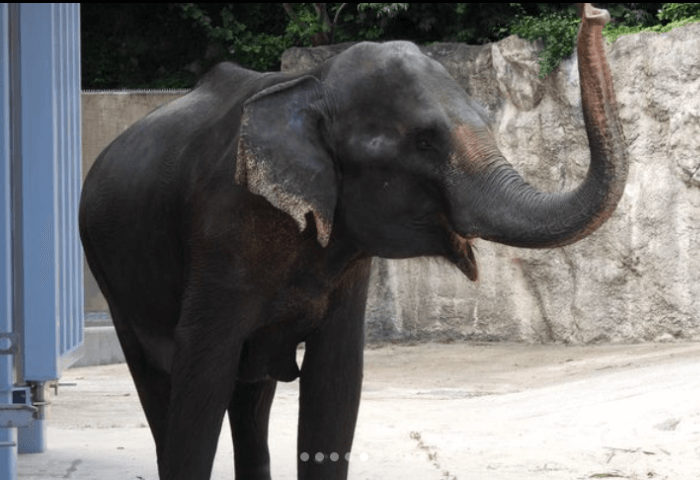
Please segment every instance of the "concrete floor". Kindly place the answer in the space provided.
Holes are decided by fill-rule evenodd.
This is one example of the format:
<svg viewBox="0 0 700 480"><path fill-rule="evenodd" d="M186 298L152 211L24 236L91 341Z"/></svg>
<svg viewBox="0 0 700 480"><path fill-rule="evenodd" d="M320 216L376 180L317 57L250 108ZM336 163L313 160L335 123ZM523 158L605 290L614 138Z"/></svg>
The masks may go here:
<svg viewBox="0 0 700 480"><path fill-rule="evenodd" d="M400 479L443 480L490 479L509 480L614 478L687 480L700 479L700 343L671 343L627 346L590 346L582 347L487 344L429 344L414 346L389 346L367 350L364 393L351 461L350 478L359 480ZM122 364L66 370L62 382L78 384L64 388L52 400L47 453L19 456L19 479L157 479L154 446L126 367ZM279 385L270 424L273 479L295 480L295 453L297 382ZM225 421L212 479L233 478L232 447Z"/></svg>

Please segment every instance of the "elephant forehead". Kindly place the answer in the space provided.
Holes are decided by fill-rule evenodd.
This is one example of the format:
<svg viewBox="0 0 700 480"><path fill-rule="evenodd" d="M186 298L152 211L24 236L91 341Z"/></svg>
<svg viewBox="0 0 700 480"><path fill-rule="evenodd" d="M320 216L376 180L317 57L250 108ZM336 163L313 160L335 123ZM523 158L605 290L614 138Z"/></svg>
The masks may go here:
<svg viewBox="0 0 700 480"><path fill-rule="evenodd" d="M500 155L493 138L487 128L483 127L475 127L465 124L460 124L451 130L450 135L452 146L452 150L449 157L450 163L453 167L466 173L473 174L483 173L488 170L489 165Z"/></svg>
<svg viewBox="0 0 700 480"><path fill-rule="evenodd" d="M476 125L487 123L487 117L478 104L472 101L441 64L421 53L417 48L403 48L404 42L399 42L399 48L382 48L386 45L373 45L368 49L359 49L354 53L338 60L325 80L327 89L332 92L337 108L345 113L355 111L390 121L395 115L410 128L431 123L445 125L461 123Z"/></svg>
<svg viewBox="0 0 700 480"><path fill-rule="evenodd" d="M338 56L337 61L341 63L346 62L357 67L371 69L383 67L388 62L392 62L398 59L410 59L415 62L420 57L427 58L414 43L403 41L393 41L384 43L362 42L344 51Z"/></svg>
<svg viewBox="0 0 700 480"><path fill-rule="evenodd" d="M435 81L442 82L454 82L441 64L425 55L413 44L409 42L391 42L384 44L379 44L364 42L347 50L334 59L333 64L326 78L328 84L332 85L340 91L351 91L359 88L364 91L383 86L390 86L396 88L418 85L431 89L435 87Z"/></svg>

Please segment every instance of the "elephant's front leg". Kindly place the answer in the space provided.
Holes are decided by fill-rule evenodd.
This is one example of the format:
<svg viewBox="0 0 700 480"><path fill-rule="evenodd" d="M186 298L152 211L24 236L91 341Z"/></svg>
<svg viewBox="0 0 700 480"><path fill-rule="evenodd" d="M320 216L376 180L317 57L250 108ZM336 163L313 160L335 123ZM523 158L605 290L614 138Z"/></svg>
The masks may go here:
<svg viewBox="0 0 700 480"><path fill-rule="evenodd" d="M235 457L235 469L236 479L243 480L270 480L270 457L268 445L268 431L270 412L276 388L276 381L271 378L253 383L237 382L228 411L233 437Z"/></svg>
<svg viewBox="0 0 700 480"><path fill-rule="evenodd" d="M236 323L231 318L237 318L231 305L201 294L201 289L188 294L183 305L183 312L176 330L176 348L172 369L172 385L166 442L164 452L162 480L178 480L209 479L216 451L223 418L232 396L237 368L245 332L239 335ZM229 300L232 295L221 296Z"/></svg>
<svg viewBox="0 0 700 480"><path fill-rule="evenodd" d="M335 292L330 300L329 313L323 326L306 339L306 350L300 376L300 402L297 461L298 465L298 479L303 480L345 480L348 474L349 460L361 394L364 338L364 314L369 276L370 259L356 263L345 276L343 283Z"/></svg>

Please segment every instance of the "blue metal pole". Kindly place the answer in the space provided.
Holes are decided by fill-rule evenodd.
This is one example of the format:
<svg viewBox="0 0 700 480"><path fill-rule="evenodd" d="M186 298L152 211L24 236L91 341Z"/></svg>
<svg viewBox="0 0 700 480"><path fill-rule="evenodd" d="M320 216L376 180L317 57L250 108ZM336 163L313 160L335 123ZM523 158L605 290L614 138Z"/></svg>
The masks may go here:
<svg viewBox="0 0 700 480"><path fill-rule="evenodd" d="M21 146L22 258L22 363L22 383L27 382L34 386L34 391L43 393L44 383L59 378L59 326L60 312L59 229L59 204L58 179L60 154L60 86L57 80L60 75L60 5L55 3L22 3L20 7L19 22L20 36ZM45 451L45 407L40 407L35 419L18 432L19 453L39 453Z"/></svg>
<svg viewBox="0 0 700 480"><path fill-rule="evenodd" d="M14 386L14 354L6 353L12 350L13 335L12 284L12 224L11 207L12 203L10 190L11 174L10 166L11 162L10 103L10 66L9 62L10 46L10 11L8 3L1 3L0 8L0 407L12 405L12 390ZM4 428L0 427L0 480L15 480L17 476L17 428Z"/></svg>
<svg viewBox="0 0 700 480"><path fill-rule="evenodd" d="M32 422L18 432L19 453L40 453L46 449L45 384L60 377L62 367L68 363L82 341L83 307L81 302L82 275L77 234L77 200L81 183L80 168L80 144L79 5L60 3L24 3L19 5L19 19L21 114L21 179L15 189L21 189L21 227L14 228L21 231L21 278L15 275L15 289L21 289L21 305L15 304L15 315L22 318L21 357L17 383L31 385L33 404L37 409Z"/></svg>
<svg viewBox="0 0 700 480"><path fill-rule="evenodd" d="M59 378L58 359L59 280L57 260L58 246L57 230L58 212L57 171L58 167L57 106L54 82L58 72L54 52L54 4L22 3L20 7L21 85L22 211L23 312L22 359L23 380L35 382L51 381Z"/></svg>

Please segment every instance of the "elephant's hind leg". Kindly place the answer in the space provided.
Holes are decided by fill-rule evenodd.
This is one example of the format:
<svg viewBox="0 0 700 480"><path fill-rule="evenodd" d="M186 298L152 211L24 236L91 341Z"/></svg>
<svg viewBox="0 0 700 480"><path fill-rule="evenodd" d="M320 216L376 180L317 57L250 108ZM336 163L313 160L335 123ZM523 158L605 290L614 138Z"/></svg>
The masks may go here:
<svg viewBox="0 0 700 480"><path fill-rule="evenodd" d="M237 480L270 480L270 456L268 446L268 431L270 411L276 388L276 381L271 379L251 383L237 383L228 410L229 418L232 431L235 455L235 471Z"/></svg>
<svg viewBox="0 0 700 480"><path fill-rule="evenodd" d="M170 376L152 365L133 331L116 308L110 308L111 312L121 346L123 351L135 385L155 443L159 470L162 474L162 461L166 435L170 394L171 390Z"/></svg>
<svg viewBox="0 0 700 480"><path fill-rule="evenodd" d="M177 302L143 283L138 275L133 275L136 269L124 268L123 259L113 259L106 252L118 251L112 244L114 237L103 232L110 231L108 227L97 222L93 229L88 228L89 223L87 218L81 218L81 237L83 242L85 255L91 270L109 306L110 314L123 352L156 445L158 467L161 477L164 471L163 462L167 431L169 406L171 391L171 381L169 373L153 359L158 357L144 345L137 334L136 325L165 325L177 319ZM148 299L161 299L157 302L149 304ZM98 240L93 243L93 231ZM103 248L96 250L95 242ZM148 296L144 297L144 292L148 292ZM81 210L81 215L88 214ZM96 222L97 216L91 221Z"/></svg>
<svg viewBox="0 0 700 480"><path fill-rule="evenodd" d="M113 300L113 296L108 293L107 297L110 307L110 312L120 344L128 366L153 437L155 441L159 472L163 472L162 460L165 444L171 386L169 374L154 366L138 339L131 324L127 319L138 318L138 314L132 312L128 316Z"/></svg>

